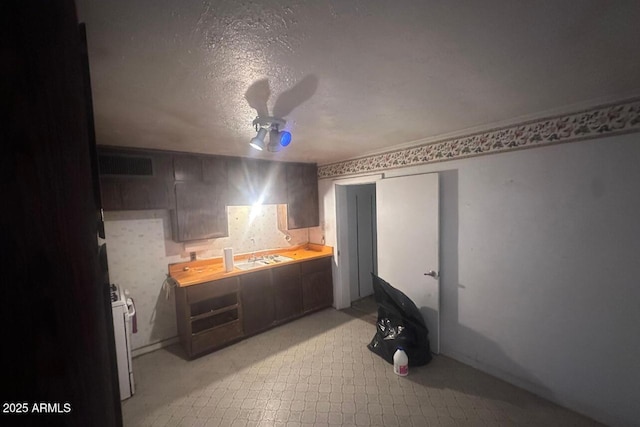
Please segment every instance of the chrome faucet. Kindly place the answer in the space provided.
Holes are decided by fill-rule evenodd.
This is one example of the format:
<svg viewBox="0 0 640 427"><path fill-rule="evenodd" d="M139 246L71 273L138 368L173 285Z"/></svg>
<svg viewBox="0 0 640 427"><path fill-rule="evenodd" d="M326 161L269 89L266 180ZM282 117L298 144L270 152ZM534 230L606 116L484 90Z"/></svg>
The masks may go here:
<svg viewBox="0 0 640 427"><path fill-rule="evenodd" d="M253 250L250 255L248 259L249 262L254 262L258 260L258 259L255 254L255 240L254 238L250 238L250 239L252 242L253 246Z"/></svg>

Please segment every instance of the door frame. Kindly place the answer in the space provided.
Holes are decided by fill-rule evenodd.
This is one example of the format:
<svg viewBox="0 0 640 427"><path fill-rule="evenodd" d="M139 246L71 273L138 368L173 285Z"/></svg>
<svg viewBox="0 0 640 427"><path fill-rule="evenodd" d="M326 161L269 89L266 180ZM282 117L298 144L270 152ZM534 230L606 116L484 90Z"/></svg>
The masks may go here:
<svg viewBox="0 0 640 427"><path fill-rule="evenodd" d="M364 297L373 295L372 279L369 272L369 269L361 270L363 258L362 254L371 255L366 258L371 260L371 270L377 275L377 235L376 231L377 225L375 218L375 192L376 183L371 184L352 184L344 187L347 189L347 201L349 217L348 223L350 227L347 231L349 238L349 269L351 274L350 285L351 302L355 301ZM362 210L362 197L363 193L373 190L374 204L373 209L367 212ZM363 279L369 283L368 290L370 292L363 296L361 286ZM361 246L361 237L366 238L371 236L371 247ZM372 225L368 228L362 228L363 225L360 221L367 221L367 216L370 220ZM366 186L369 190L362 190ZM354 291L358 294L354 298ZM351 269L356 266L355 270ZM364 253L361 249L365 249Z"/></svg>
<svg viewBox="0 0 640 427"><path fill-rule="evenodd" d="M349 254L348 234L345 226L347 222L347 195L346 187L350 185L370 184L374 184L383 178L383 174L377 174L358 177L334 180L333 184L335 189L336 225L336 266L334 278L336 291L334 296L334 300L336 309L342 309L350 307L351 303L349 280L351 260Z"/></svg>

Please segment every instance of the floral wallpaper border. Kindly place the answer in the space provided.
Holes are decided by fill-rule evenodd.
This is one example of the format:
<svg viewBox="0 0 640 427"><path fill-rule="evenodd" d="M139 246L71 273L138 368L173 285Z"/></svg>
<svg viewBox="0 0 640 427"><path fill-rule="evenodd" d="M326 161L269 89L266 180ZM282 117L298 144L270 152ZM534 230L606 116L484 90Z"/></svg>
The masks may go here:
<svg viewBox="0 0 640 427"><path fill-rule="evenodd" d="M318 171L319 178L328 178L423 164L465 158L469 157L568 142L572 142L604 136L608 136L640 131L640 99L634 99L571 114L544 119L456 138L433 142L422 145L375 155L319 166Z"/></svg>

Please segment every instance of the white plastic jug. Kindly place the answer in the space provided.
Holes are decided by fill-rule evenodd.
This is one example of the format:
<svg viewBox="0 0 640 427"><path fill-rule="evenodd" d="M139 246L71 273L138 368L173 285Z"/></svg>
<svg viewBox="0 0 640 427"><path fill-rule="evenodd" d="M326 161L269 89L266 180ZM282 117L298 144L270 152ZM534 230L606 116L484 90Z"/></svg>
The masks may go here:
<svg viewBox="0 0 640 427"><path fill-rule="evenodd" d="M408 373L408 357L402 347L398 347L393 357L394 367L394 373L400 376L406 376Z"/></svg>

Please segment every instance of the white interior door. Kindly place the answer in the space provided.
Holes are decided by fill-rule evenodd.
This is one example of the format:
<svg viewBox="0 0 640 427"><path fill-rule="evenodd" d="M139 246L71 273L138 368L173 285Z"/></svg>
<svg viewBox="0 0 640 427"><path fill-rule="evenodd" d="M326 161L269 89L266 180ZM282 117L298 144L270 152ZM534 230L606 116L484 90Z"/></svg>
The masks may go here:
<svg viewBox="0 0 640 427"><path fill-rule="evenodd" d="M378 256L378 276L407 295L416 305L423 315L428 329L431 349L434 353L439 353L439 197L437 174L425 174L383 179L377 182L376 189Z"/></svg>

